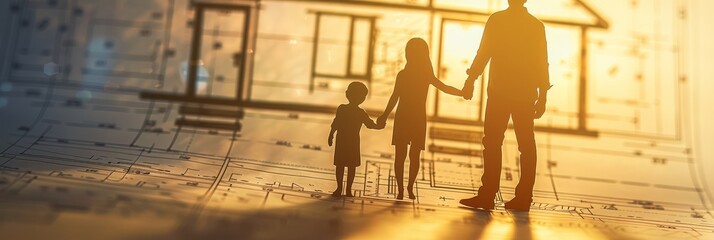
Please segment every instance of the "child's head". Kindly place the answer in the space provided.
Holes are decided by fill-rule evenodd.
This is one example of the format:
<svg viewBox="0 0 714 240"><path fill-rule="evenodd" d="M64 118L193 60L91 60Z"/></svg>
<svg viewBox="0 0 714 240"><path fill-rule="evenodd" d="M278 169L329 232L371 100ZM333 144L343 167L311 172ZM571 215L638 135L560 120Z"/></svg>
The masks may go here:
<svg viewBox="0 0 714 240"><path fill-rule="evenodd" d="M362 103L366 98L368 91L367 86L360 82L353 82L348 85L348 87L346 91L346 96L350 103L358 105Z"/></svg>
<svg viewBox="0 0 714 240"><path fill-rule="evenodd" d="M433 74L433 70L429 54L428 44L421 38L412 38L407 43L405 51L405 55L407 62L406 68L418 70L423 71L427 71Z"/></svg>

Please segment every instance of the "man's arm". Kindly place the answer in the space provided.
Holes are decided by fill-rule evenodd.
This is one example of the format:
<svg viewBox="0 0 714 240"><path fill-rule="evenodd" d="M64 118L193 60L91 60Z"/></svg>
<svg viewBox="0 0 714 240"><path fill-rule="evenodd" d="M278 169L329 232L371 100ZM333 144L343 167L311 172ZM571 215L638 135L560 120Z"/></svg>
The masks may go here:
<svg viewBox="0 0 714 240"><path fill-rule="evenodd" d="M538 93L538 99L536 103L535 110L535 118L537 119L542 117L545 112L547 99L547 92L551 86L549 80L549 68L547 48L547 42L544 28L541 24L539 35L535 40L538 41L537 50L538 55L537 58L538 75L537 79Z"/></svg>
<svg viewBox="0 0 714 240"><path fill-rule="evenodd" d="M490 60L493 53L492 48L494 44L493 21L493 16L491 16L487 22L485 28L477 54L474 59L470 67L467 71L468 76L464 84L463 90L463 95L465 99L470 100L473 96L474 84L476 79L483 73L486 66Z"/></svg>

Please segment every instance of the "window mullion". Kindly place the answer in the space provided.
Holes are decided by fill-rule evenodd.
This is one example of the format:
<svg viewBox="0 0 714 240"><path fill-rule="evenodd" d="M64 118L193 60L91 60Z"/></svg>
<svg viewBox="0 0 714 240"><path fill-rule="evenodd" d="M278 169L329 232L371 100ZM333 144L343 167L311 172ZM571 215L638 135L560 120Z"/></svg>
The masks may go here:
<svg viewBox="0 0 714 240"><path fill-rule="evenodd" d="M346 76L348 77L352 76L351 70L352 60L352 54L354 39L354 33L355 27L354 29L355 22L355 18L354 16L350 16L350 26L348 42L347 65L346 72Z"/></svg>

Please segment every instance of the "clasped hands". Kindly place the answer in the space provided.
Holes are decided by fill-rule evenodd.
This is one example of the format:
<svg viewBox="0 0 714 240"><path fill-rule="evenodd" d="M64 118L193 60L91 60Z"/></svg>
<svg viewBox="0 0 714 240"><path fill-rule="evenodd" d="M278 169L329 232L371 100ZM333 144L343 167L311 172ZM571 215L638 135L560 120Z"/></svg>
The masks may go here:
<svg viewBox="0 0 714 240"><path fill-rule="evenodd" d="M540 119L544 115L546 108L547 96L548 95L544 92L539 93L539 97L534 106L534 119ZM465 100L472 100L473 96L475 77L473 78L470 76L468 77L462 89L462 95ZM470 74L470 70L466 70L467 74Z"/></svg>
<svg viewBox="0 0 714 240"><path fill-rule="evenodd" d="M462 89L462 97L466 100L471 100L473 97L474 87L474 83L476 79L480 74L476 74L473 78L471 75L470 69L467 69L466 72L469 76L466 80Z"/></svg>
<svg viewBox="0 0 714 240"><path fill-rule="evenodd" d="M383 114L379 117L378 117L376 122L378 129L384 129L386 126L386 121L388 117L388 115L390 114L387 113Z"/></svg>

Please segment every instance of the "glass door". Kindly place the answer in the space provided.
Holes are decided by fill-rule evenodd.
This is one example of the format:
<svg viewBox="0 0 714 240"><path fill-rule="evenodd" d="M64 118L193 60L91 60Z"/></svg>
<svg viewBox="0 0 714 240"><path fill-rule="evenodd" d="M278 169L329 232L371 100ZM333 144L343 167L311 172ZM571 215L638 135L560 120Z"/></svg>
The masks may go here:
<svg viewBox="0 0 714 240"><path fill-rule="evenodd" d="M211 9L204 12L204 25L201 44L201 60L203 64L201 67L205 73L203 77L208 78L202 91L198 91L199 95L208 97L225 98L237 98L238 88L238 78L242 75L241 66L244 58L243 47L244 41L243 37L246 13L242 11L233 11L215 10ZM202 84L199 80L198 85Z"/></svg>
<svg viewBox="0 0 714 240"><path fill-rule="evenodd" d="M220 5L216 6L210 5L197 5L196 12L191 55L189 60L183 64L182 74L190 75L195 74L194 78L188 77L187 82L187 94L192 95L205 99L237 100L241 99L246 60L246 47L249 16L249 7L235 6L228 7Z"/></svg>

